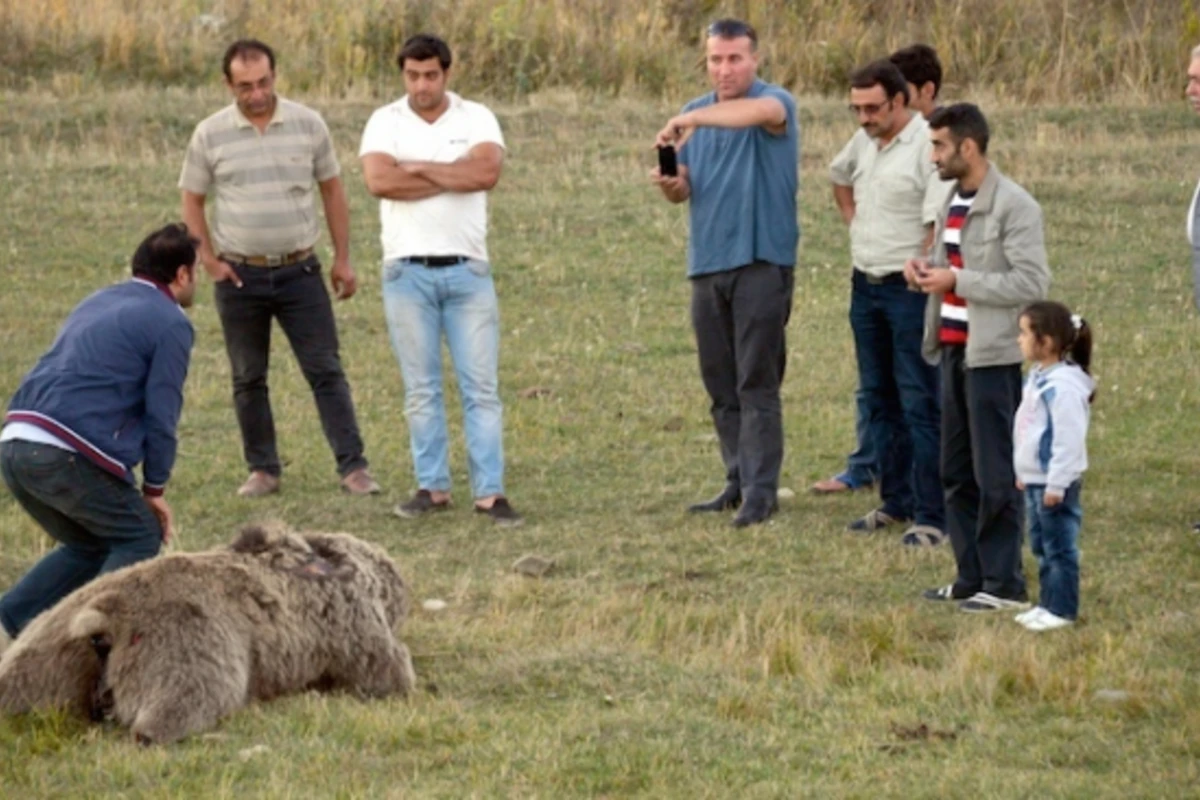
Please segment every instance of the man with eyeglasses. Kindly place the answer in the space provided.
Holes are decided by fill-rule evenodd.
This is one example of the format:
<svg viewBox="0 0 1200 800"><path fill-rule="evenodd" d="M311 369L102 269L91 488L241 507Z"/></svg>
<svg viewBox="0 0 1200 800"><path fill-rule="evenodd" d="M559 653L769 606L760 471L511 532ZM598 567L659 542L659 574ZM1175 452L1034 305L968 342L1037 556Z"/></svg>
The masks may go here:
<svg viewBox="0 0 1200 800"><path fill-rule="evenodd" d="M184 220L200 243L200 260L214 281L215 300L231 365L235 407L250 475L236 492L242 497L258 497L279 491L281 468L267 383L272 318L278 319L312 390L326 438L334 452L342 489L353 495L377 494L381 489L369 473L349 387L340 361L337 329L329 294L321 279L321 264L313 249L320 235L313 199L314 182L319 190L335 251L329 280L339 300L353 296L357 280L349 260L349 210L330 134L319 113L275 94L275 56L270 47L258 40L238 40L227 49L222 63L226 82L235 102L200 123L191 137L179 182ZM210 224L204 213L208 193L216 195Z"/></svg>
<svg viewBox="0 0 1200 800"><path fill-rule="evenodd" d="M856 414L855 425L856 447L847 457L844 469L831 477L817 481L811 487L812 494L827 495L873 489L878 478L878 457L869 429L868 411L864 394L859 389L856 393ZM928 120L937 107L943 75L942 65L935 49L928 45L919 43L894 51L887 59L898 67L908 85L909 93L908 108Z"/></svg>
<svg viewBox="0 0 1200 800"><path fill-rule="evenodd" d="M786 360L785 328L790 314L799 230L796 211L799 131L794 98L785 89L758 79L757 33L750 25L735 19L721 19L707 28L706 65L714 91L689 102L656 136L656 146L673 145L678 151L678 176L668 176L655 169L650 176L670 203L689 202L690 230L687 273L692 286L691 317L697 341L701 376L708 393L725 469L725 487L715 498L690 507L692 512L721 512L739 508L731 523L737 528L765 522L777 509L777 494L783 447L780 389Z"/></svg>
<svg viewBox="0 0 1200 800"><path fill-rule="evenodd" d="M925 297L907 288L904 263L927 253L934 223L950 185L938 179L931 157L929 130L925 119L908 108L909 88L904 76L892 62L883 59L860 68L851 76L850 109L861 126L831 164L834 199L849 229L853 268L850 311L859 375L859 386L871 441L875 444L882 504L848 526L851 531L868 533L913 520L901 541L909 545L935 545L942 541L945 518L939 467L940 417L936 371L922 356Z"/></svg>

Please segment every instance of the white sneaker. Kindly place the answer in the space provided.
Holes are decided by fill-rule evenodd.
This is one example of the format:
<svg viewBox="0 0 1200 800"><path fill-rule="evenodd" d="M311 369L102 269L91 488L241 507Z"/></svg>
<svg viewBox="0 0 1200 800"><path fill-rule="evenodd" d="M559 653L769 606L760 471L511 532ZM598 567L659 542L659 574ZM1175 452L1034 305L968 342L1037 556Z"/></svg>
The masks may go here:
<svg viewBox="0 0 1200 800"><path fill-rule="evenodd" d="M1015 621L1023 625L1028 621L1040 615L1040 611L1044 610L1040 606L1036 606L1028 610L1018 614L1014 618Z"/></svg>
<svg viewBox="0 0 1200 800"><path fill-rule="evenodd" d="M1040 614L1027 620L1022 623L1028 630L1035 632L1041 632L1063 628L1070 626L1074 624L1074 620L1060 617L1043 608Z"/></svg>

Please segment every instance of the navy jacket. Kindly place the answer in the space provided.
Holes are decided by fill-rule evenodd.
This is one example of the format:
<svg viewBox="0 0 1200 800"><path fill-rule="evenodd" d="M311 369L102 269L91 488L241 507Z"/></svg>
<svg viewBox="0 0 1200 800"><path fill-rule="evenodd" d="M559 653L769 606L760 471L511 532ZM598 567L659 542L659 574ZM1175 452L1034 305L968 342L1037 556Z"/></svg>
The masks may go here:
<svg viewBox="0 0 1200 800"><path fill-rule="evenodd" d="M79 304L68 317L52 346L23 380L9 406L4 422L22 422L35 425L57 436L100 467L136 486L132 468L142 462L144 494L161 495L173 467L177 445L176 434L194 334L192 325L167 288L139 277L95 292Z"/></svg>

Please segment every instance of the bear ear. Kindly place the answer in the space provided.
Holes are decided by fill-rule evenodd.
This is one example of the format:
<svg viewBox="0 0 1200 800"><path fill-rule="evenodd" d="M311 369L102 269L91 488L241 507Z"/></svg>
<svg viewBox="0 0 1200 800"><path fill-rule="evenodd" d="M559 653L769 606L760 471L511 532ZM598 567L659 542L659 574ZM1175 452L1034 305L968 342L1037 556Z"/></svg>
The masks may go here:
<svg viewBox="0 0 1200 800"><path fill-rule="evenodd" d="M269 535L265 528L259 525L251 525L243 528L230 547L232 551L241 553L254 554L261 553L269 548Z"/></svg>
<svg viewBox="0 0 1200 800"><path fill-rule="evenodd" d="M115 592L101 594L94 598L71 619L68 629L70 637L77 639L90 639L98 637L111 639L113 634L114 618L119 617L124 609L124 603L120 595Z"/></svg>

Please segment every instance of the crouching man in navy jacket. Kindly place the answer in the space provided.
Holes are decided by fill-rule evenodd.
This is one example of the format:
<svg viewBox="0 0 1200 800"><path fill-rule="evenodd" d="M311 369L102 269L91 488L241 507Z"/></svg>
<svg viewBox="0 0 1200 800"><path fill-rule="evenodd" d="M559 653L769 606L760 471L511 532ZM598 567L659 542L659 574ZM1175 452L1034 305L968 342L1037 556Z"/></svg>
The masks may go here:
<svg viewBox="0 0 1200 800"><path fill-rule="evenodd" d="M0 471L7 486L22 506L59 544L0 599L0 628L13 638L39 613L99 575L156 555L172 531L172 515L163 495L176 455L176 431L194 335L192 324L182 310L192 304L198 243L182 224L172 224L147 236L132 258L132 280L100 290L81 302L70 314L49 351L25 377L10 404L0 434ZM133 467L142 463L142 490L137 490Z"/></svg>

